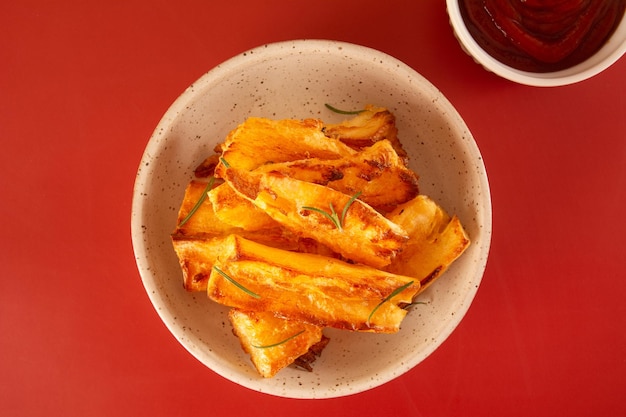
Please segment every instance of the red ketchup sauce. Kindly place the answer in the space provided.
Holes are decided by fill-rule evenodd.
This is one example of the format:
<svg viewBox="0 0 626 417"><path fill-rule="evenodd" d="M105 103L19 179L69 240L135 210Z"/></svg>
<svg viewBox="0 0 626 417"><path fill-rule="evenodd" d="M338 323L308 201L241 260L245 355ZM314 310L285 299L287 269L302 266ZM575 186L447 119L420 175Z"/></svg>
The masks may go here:
<svg viewBox="0 0 626 417"><path fill-rule="evenodd" d="M471 35L484 50L502 63L521 70L535 72L550 72L564 69L582 62L600 49L613 32L623 17L626 6L626 0L458 0L462 16Z"/></svg>

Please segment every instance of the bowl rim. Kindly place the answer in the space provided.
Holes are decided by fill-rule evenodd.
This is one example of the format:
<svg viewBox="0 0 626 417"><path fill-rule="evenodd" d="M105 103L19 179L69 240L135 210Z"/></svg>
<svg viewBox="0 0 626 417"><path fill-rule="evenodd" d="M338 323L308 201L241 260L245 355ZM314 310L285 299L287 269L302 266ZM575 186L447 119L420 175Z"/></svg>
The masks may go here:
<svg viewBox="0 0 626 417"><path fill-rule="evenodd" d="M593 55L583 62L563 70L541 73L518 70L499 61L490 55L477 43L469 32L461 15L459 4L459 0L446 0L447 11L454 34L464 51L485 69L505 79L521 84L537 87L555 87L568 85L584 81L597 75L618 61L626 52L626 12L611 38Z"/></svg>
<svg viewBox="0 0 626 417"><path fill-rule="evenodd" d="M318 39L299 39L264 44L244 51L220 63L201 76L182 92L169 107L155 128L141 158L133 190L133 197L131 211L131 238L136 261L144 287L155 310L170 332L188 352L215 373L234 383L255 391L288 398L313 399L332 398L355 394L377 387L398 377L410 370L439 348L458 326L472 304L485 272L492 236L492 211L490 187L484 162L478 146L465 122L449 100L429 81L411 67L394 57L376 49L356 44L341 41ZM356 56L366 53L385 61L390 65L410 74L414 79L423 82L422 87L437 95L438 102L452 119L464 127L469 136L468 146L473 156L478 158L481 167L480 186L484 194L481 209L484 221L481 258L475 265L474 286L464 297L456 314L458 320L441 328L439 343L424 351L422 355L404 364L391 377L374 382L367 380L353 382L350 391L319 391L313 396L294 395L291 391L286 395L260 389L239 376L230 368L215 361L214 366L208 366L199 356L197 351L198 347L183 343L184 336L171 317L171 312L156 306L167 304L164 296L155 290L155 284L147 251L147 243L142 240L142 219L145 208L142 203L140 183L151 171L143 169L146 161L156 154L161 144L157 139L157 133L175 122L188 105L200 93L205 93L208 85L223 77L235 68L246 68L251 58L260 59L275 50L301 48L307 51L314 50L323 50L330 47L341 47L341 53Z"/></svg>

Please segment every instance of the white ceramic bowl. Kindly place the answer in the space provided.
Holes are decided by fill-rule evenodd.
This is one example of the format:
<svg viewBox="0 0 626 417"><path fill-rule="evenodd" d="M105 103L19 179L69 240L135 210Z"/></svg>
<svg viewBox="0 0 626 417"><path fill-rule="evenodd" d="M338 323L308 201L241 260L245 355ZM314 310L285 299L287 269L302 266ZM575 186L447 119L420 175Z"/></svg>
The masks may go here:
<svg viewBox="0 0 626 417"><path fill-rule="evenodd" d="M626 53L626 15L622 18L621 22L611 37L599 51L585 61L572 67L559 71L544 73L537 73L519 70L506 65L497 60L480 47L471 35L466 27L459 8L458 0L446 0L450 23L457 38L462 47L475 61L486 69L504 78L517 83L533 86L544 87L562 86L579 82L595 76L610 66Z"/></svg>
<svg viewBox="0 0 626 417"><path fill-rule="evenodd" d="M191 85L172 105L156 128L146 148L137 173L132 208L132 237L136 260L145 288L160 317L179 342L197 359L219 375L251 389L279 396L298 398L326 398L354 394L377 386L407 372L440 346L460 322L470 305L480 284L487 259L491 235L491 208L489 187L481 155L468 128L448 100L429 82L403 63L383 53L364 47L334 41L302 40L265 45L238 55L213 69ZM330 343L316 363L313 373L287 367L272 379L261 379L233 335L224 308L209 300L204 293L187 293L182 287L182 275L170 239L186 185L193 176L193 170L230 131L249 116L280 118L318 117L329 121L344 118L327 110L323 103L330 103L340 108L359 108L369 103L387 107L395 113L401 138L411 158L411 167L420 174L421 191L435 199L449 212L458 214L473 242L466 252L421 298L429 303L408 314L398 335L381 335L329 330Z"/></svg>

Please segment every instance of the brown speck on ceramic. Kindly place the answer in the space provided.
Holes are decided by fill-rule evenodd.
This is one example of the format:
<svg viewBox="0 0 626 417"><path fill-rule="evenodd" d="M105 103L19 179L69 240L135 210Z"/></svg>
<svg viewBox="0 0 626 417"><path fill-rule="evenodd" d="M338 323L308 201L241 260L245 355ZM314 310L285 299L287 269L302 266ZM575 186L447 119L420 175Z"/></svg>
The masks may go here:
<svg viewBox="0 0 626 417"><path fill-rule="evenodd" d="M417 365L443 343L464 316L478 290L487 259L491 235L491 207L489 187L482 158L469 130L454 108L436 88L407 65L379 51L346 43L318 40L299 40L266 45L243 53L217 66L187 88L166 113L149 140L137 173L132 207L131 226L134 251L141 278L152 303L163 322L187 350L210 369L228 379L256 391L292 398L327 398L353 394L375 387L401 375ZM433 198L449 212L459 216L472 240L472 246L442 277L420 296L428 303L411 309L398 334L380 335L324 330L331 341L310 373L289 366L272 379L263 379L255 371L228 324L227 309L202 297L187 293L182 287L182 275L169 238L186 185L193 176L193 170L229 132L248 117L294 118L319 117L330 122L344 118L325 109L324 103L350 108L360 108L369 103L387 107L396 115L400 137L411 158L411 166L420 176L421 191Z"/></svg>

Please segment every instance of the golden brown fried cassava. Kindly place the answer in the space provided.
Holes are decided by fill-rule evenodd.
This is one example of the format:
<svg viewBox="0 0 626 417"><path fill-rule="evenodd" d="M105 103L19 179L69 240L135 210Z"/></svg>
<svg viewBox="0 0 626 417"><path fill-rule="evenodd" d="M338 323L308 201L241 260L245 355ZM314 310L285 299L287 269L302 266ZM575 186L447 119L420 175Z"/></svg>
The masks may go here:
<svg viewBox="0 0 626 417"><path fill-rule="evenodd" d="M387 219L371 207L357 199L352 201L350 196L320 185L294 179L275 172L265 173L236 169L232 167L221 171L226 183L279 223L294 233L306 237L314 239L350 260L374 267L382 267L388 265L402 249L408 238L407 233L400 227ZM329 218L334 212L337 217L334 222ZM319 210L328 214L321 214Z"/></svg>
<svg viewBox="0 0 626 417"><path fill-rule="evenodd" d="M457 216L451 217L439 206L432 200L426 196L421 195L398 207L386 217L400 225L408 232L410 238L403 252L384 270L417 278L422 286L420 292L430 285L438 277L466 250L471 243Z"/></svg>
<svg viewBox="0 0 626 417"><path fill-rule="evenodd" d="M178 216L177 226L172 234L172 243L177 254L183 275L183 286L189 291L206 291L208 275L204 276L198 273L199 265L209 266L208 270L221 250L222 241L231 234L236 234L270 246L284 249L317 254L333 257L337 256L332 250L312 239L298 236L275 222L264 213L257 209L248 201L240 197L225 184L221 184L208 192L208 197L195 207L207 190L208 183L194 180L188 184ZM247 206L249 211L241 211L240 207ZM236 203L231 201L236 198L241 206ZM187 216L194 209L193 216ZM212 201L210 197L215 197L216 201ZM223 196L230 193L230 197ZM215 193L218 189L223 191ZM219 211L215 211L215 206Z"/></svg>
<svg viewBox="0 0 626 417"><path fill-rule="evenodd" d="M228 235L224 235L200 238L186 237L178 235L173 235L172 240L173 246L178 258L183 275L183 286L188 291L206 291L210 273L217 258L222 252L222 247Z"/></svg>
<svg viewBox="0 0 626 417"><path fill-rule="evenodd" d="M382 140L352 156L330 160L315 158L279 163L271 163L259 167L254 171L267 173L276 172L292 178L325 186L349 195L353 195L360 191L359 200L382 212L388 211L418 195L418 176L406 166L404 162L398 155L388 140Z"/></svg>
<svg viewBox="0 0 626 417"><path fill-rule="evenodd" d="M449 215L428 197L418 194L417 175L407 167L406 154L398 139L394 115L384 108L367 106L357 117L335 124L326 124L316 119L275 121L261 118L249 118L235 129L196 170L196 177L216 177L215 186L207 187L206 182L192 181L187 187L172 240L182 270L185 289L192 291L205 291L212 300L232 307L229 315L234 331L261 376L271 377L292 362L310 370L311 364L329 341L321 332L324 327L370 332L397 332L407 312L403 307L437 279L471 243L458 218Z"/></svg>
<svg viewBox="0 0 626 417"><path fill-rule="evenodd" d="M208 194L208 198L213 205L213 210L215 214L223 223L250 231L254 231L279 227L278 223L248 200L241 196L231 188L229 184L224 183L212 189Z"/></svg>
<svg viewBox="0 0 626 417"><path fill-rule="evenodd" d="M204 181L192 180L187 186L185 192L178 214L176 225L173 235L182 236L202 236L227 235L237 230L233 226L221 221L217 216L210 201L205 196L213 184ZM190 217L190 213L195 210Z"/></svg>
<svg viewBox="0 0 626 417"><path fill-rule="evenodd" d="M326 124L324 127L324 133L329 137L338 139L349 146L355 149L362 149L371 146L375 143L382 140L388 140L392 145L400 157L406 160L408 157L397 135L398 131L395 117L390 111L385 108L367 105L364 110L354 117L335 124Z"/></svg>
<svg viewBox="0 0 626 417"><path fill-rule="evenodd" d="M362 265L349 264L340 260L312 254L292 252L266 246L232 234L223 246L220 254L210 275L207 291L210 298L218 303L246 311L271 311L279 316L324 327L373 332L392 333L398 331L402 320L408 312L398 306L411 303L420 286L419 281ZM407 287L387 301L382 302L402 286Z"/></svg>
<svg viewBox="0 0 626 417"><path fill-rule="evenodd" d="M269 119L252 117L248 119L231 132L221 146L221 157L228 161L231 165L243 170L251 170L267 163L292 161L311 158L332 159L353 155L355 151L340 141L326 137L322 131L323 123L317 119L273 121ZM217 176L222 176L219 166L216 171Z"/></svg>
<svg viewBox="0 0 626 417"><path fill-rule="evenodd" d="M279 371L292 363L298 358L307 353L310 348L322 340L322 328L317 326L302 322L290 320L278 317L272 312L243 311L232 308L229 312L229 319L244 351L249 354L252 361L259 374L266 378L271 378Z"/></svg>

